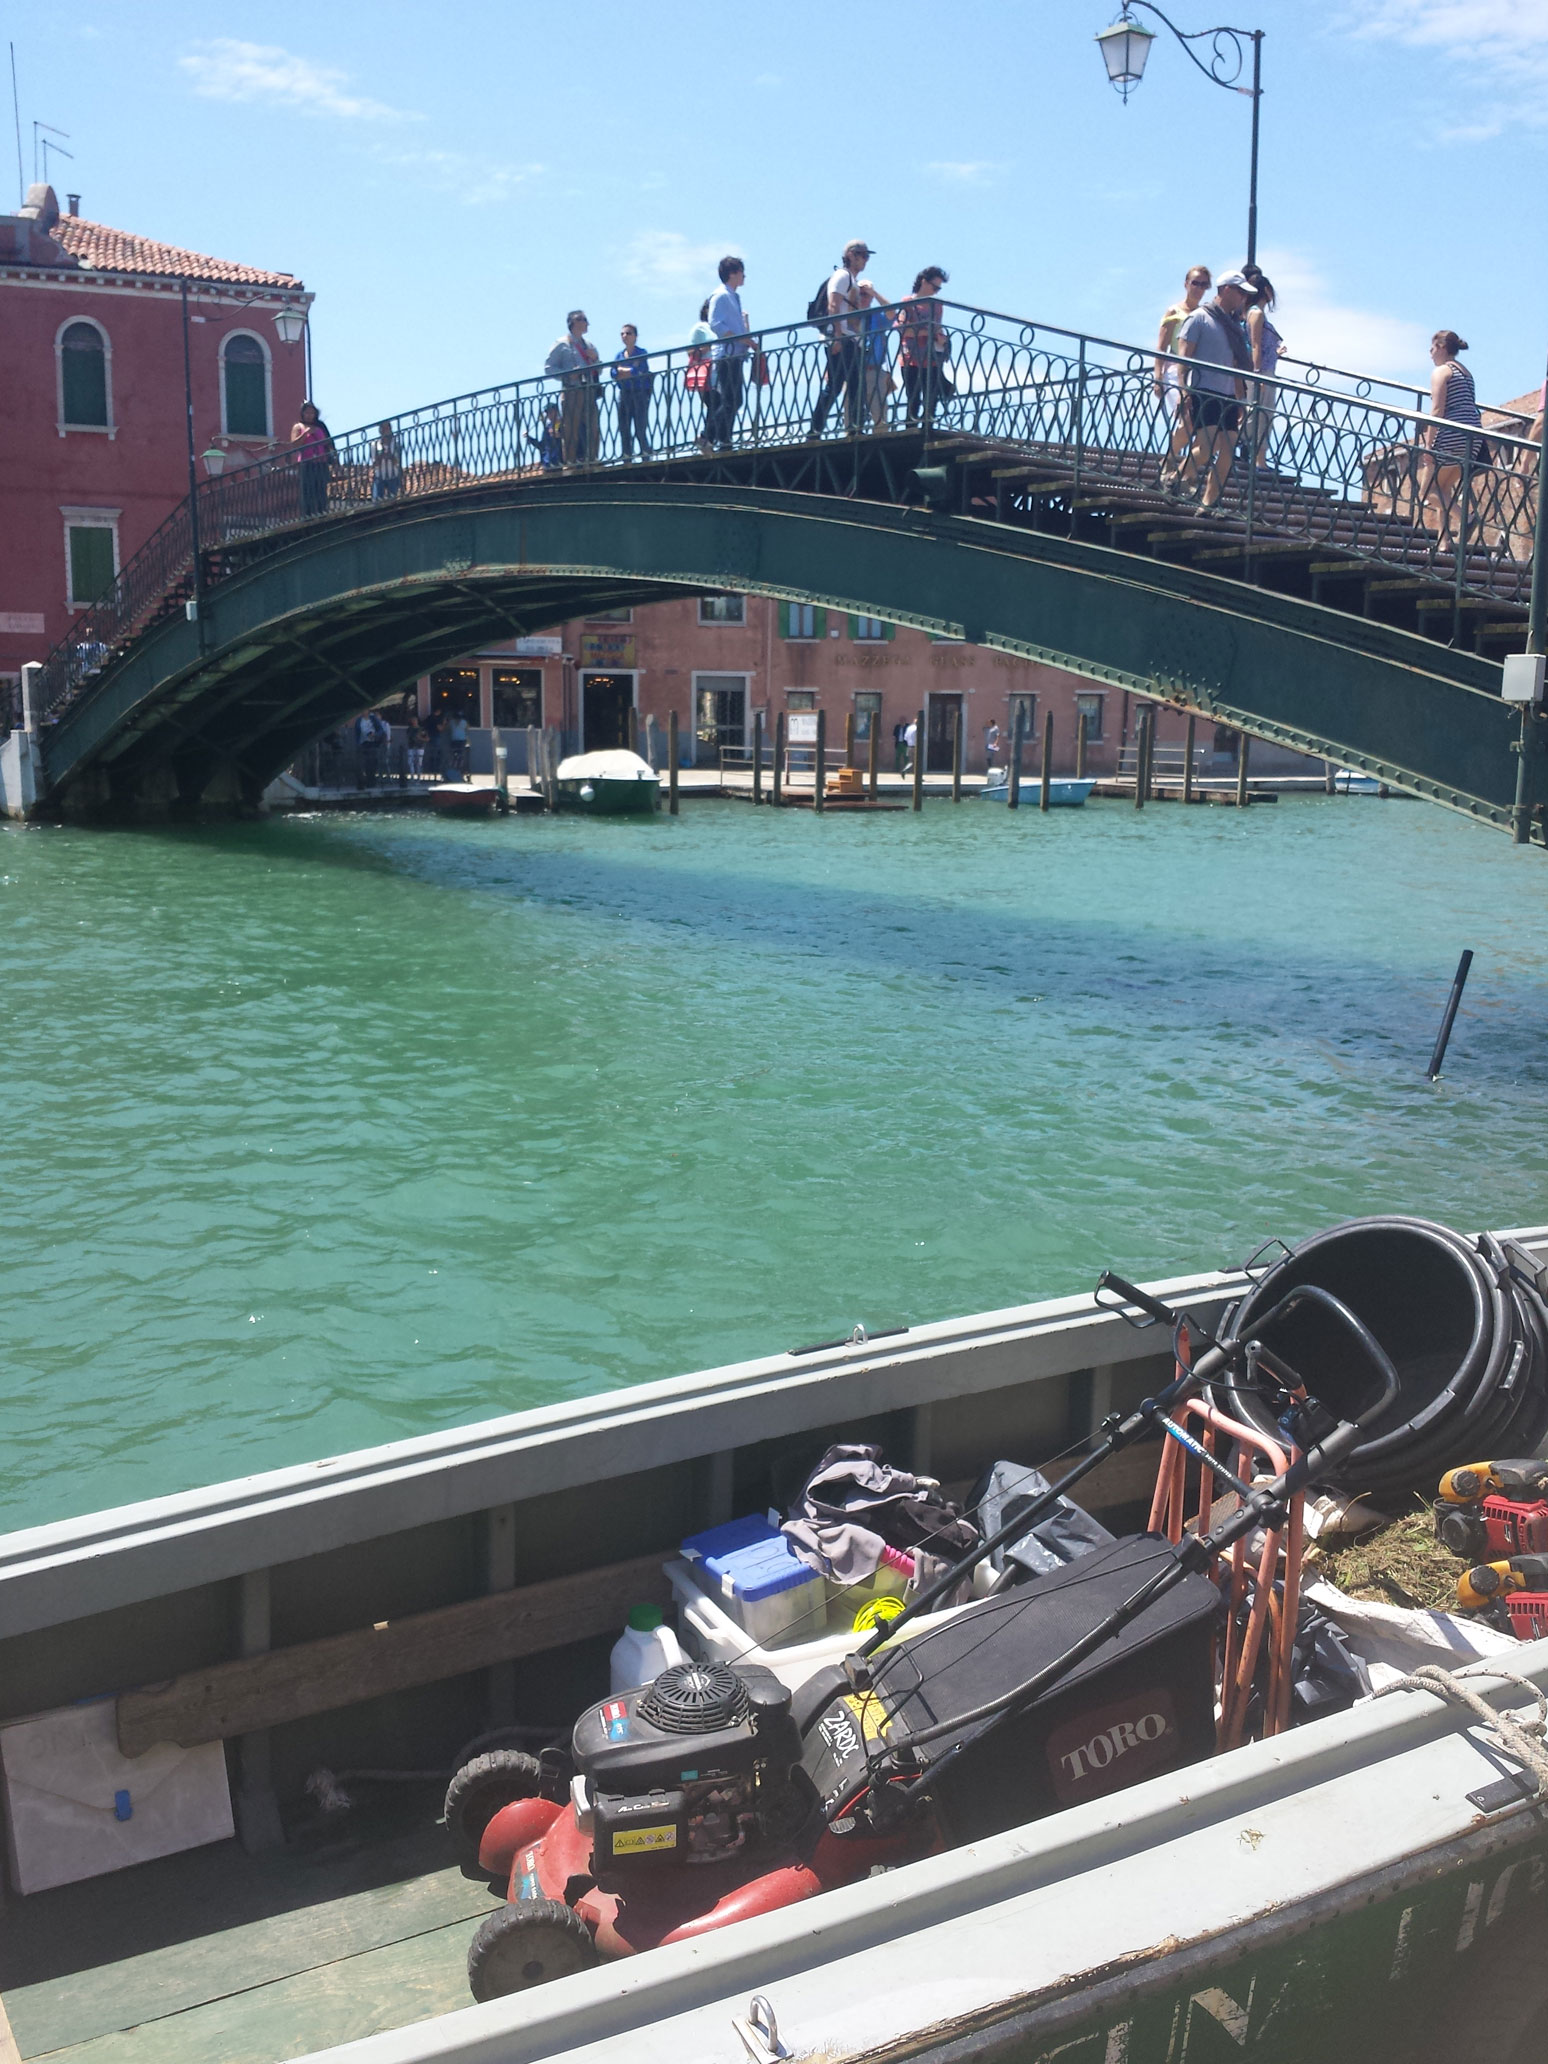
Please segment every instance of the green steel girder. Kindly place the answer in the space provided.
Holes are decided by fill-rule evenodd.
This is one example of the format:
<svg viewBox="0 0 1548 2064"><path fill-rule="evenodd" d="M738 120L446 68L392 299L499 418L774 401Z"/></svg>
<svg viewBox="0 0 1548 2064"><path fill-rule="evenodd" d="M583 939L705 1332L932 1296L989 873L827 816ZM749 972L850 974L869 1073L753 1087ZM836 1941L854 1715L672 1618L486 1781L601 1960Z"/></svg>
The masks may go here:
<svg viewBox="0 0 1548 2064"><path fill-rule="evenodd" d="M309 737L478 642L614 604L730 589L869 614L1065 667L1092 679L1205 712L1244 731L1350 764L1481 821L1508 828L1515 793L1514 712L1499 699L1500 665L1409 633L1216 575L973 517L786 490L614 477L509 483L381 507L284 545L207 594L201 625L174 618L140 639L95 690L53 728L44 748L51 784L61 790L113 756L145 767L195 737L214 756L237 745L249 777L272 772ZM296 715L297 645L315 651L318 694ZM262 710L290 703L286 721L266 732Z"/></svg>

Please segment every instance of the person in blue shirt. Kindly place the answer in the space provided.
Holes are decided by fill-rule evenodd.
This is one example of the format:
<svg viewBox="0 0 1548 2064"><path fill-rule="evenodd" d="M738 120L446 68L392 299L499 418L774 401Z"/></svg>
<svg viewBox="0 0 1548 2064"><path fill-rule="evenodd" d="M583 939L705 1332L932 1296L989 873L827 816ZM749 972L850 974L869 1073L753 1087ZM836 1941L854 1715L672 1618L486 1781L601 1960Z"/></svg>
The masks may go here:
<svg viewBox="0 0 1548 2064"><path fill-rule="evenodd" d="M709 304L708 324L715 336L706 432L713 450L731 449L736 416L742 400L745 368L753 344L739 294L746 272L740 257L726 256L720 261L717 272L722 285Z"/></svg>
<svg viewBox="0 0 1548 2064"><path fill-rule="evenodd" d="M611 370L615 387L622 454L625 461L632 461L637 436L641 458L648 459L653 455L648 432L648 414L654 375L646 354L638 343L636 325L624 324L621 330L622 349L615 355Z"/></svg>
<svg viewBox="0 0 1548 2064"><path fill-rule="evenodd" d="M559 404L550 402L543 410L538 446L540 467L545 470L555 470L563 465L561 422Z"/></svg>

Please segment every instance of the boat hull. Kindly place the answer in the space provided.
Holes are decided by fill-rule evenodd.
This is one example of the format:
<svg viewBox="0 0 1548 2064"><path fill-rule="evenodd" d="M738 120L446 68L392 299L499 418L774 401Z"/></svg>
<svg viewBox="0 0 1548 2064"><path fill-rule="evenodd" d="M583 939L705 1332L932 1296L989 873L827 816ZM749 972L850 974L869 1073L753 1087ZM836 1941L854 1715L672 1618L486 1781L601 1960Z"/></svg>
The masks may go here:
<svg viewBox="0 0 1548 2064"><path fill-rule="evenodd" d="M1049 785L1049 807L1083 807L1095 786L1094 779L1054 778ZM1040 798L1040 782L1038 777L1023 777L1019 793L1019 807L1038 806ZM981 800L1004 803L1009 801L1009 784L1004 782L985 786L981 793Z"/></svg>
<svg viewBox="0 0 1548 2064"><path fill-rule="evenodd" d="M660 809L660 792L658 783L641 779L617 780L603 778L582 780L562 779L556 783L556 798L559 809L589 814L615 816L653 815Z"/></svg>

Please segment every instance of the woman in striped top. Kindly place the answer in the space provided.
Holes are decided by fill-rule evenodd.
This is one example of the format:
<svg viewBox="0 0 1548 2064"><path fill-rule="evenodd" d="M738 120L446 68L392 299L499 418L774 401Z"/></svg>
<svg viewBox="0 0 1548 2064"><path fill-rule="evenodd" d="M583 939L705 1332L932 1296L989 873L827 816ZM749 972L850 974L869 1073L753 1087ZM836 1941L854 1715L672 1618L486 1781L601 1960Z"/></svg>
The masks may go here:
<svg viewBox="0 0 1548 2064"><path fill-rule="evenodd" d="M1437 330L1432 340L1431 416L1437 420L1426 432L1427 455L1421 462L1423 470L1421 492L1425 510L1434 514L1433 528L1438 538L1457 538L1460 530L1460 485L1464 463L1488 463L1483 440L1470 432L1482 424L1470 371L1457 362L1457 355L1470 347L1454 330Z"/></svg>

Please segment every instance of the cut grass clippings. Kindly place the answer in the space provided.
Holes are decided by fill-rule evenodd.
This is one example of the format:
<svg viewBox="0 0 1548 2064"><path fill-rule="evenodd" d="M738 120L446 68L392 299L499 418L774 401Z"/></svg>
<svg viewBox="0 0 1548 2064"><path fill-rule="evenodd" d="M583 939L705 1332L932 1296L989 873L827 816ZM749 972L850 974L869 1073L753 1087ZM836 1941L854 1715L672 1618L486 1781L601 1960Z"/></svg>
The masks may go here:
<svg viewBox="0 0 1548 2064"><path fill-rule="evenodd" d="M1433 1514L1427 1505L1416 1504L1415 1509L1357 1538L1330 1537L1309 1545L1305 1564L1351 1598L1406 1607L1457 1609L1456 1584L1466 1565L1435 1539Z"/></svg>

